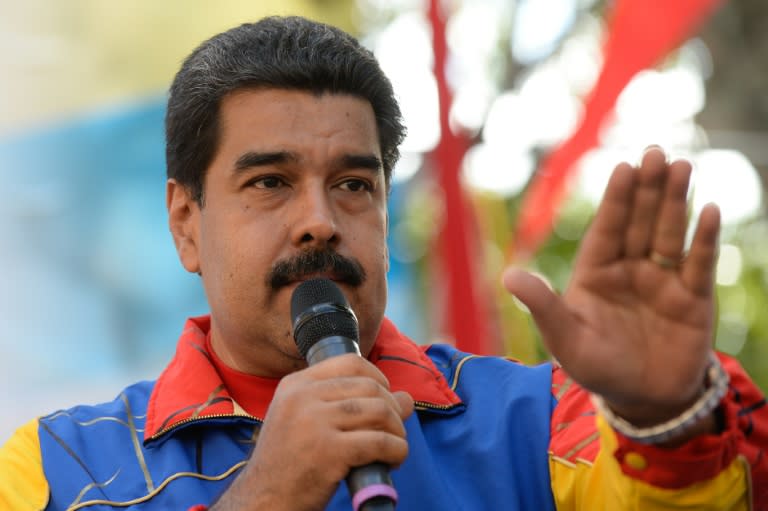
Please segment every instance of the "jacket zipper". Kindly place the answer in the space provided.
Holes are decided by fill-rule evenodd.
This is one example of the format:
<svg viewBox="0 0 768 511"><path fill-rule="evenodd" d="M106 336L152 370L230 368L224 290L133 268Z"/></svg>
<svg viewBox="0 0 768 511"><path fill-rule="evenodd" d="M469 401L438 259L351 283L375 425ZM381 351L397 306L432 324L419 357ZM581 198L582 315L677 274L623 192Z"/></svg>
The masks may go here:
<svg viewBox="0 0 768 511"><path fill-rule="evenodd" d="M210 415L203 415L192 418L187 418L164 428L153 435L147 441L152 441L177 428L190 423L204 420L222 418L242 418L251 420L259 423L263 423L263 419L249 415L235 414L214 414Z"/></svg>

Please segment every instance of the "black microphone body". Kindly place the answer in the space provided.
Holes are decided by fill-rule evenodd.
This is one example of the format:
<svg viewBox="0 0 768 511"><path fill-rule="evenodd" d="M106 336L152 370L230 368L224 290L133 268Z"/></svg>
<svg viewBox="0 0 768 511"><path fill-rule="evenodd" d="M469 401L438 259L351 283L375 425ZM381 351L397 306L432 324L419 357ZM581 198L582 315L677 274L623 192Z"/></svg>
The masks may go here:
<svg viewBox="0 0 768 511"><path fill-rule="evenodd" d="M322 339L309 348L305 358L310 366L336 356L353 353L361 356L358 344L353 340L343 336L330 336Z"/></svg>
<svg viewBox="0 0 768 511"><path fill-rule="evenodd" d="M303 282L295 289L291 301L291 309L294 337L300 352L310 366L332 357L352 353L360 355L358 343L359 337L357 319L340 289L329 279L314 279ZM397 499L397 494L393 486L387 465L383 463L374 463L363 466L351 468L346 480L355 511L394 511Z"/></svg>

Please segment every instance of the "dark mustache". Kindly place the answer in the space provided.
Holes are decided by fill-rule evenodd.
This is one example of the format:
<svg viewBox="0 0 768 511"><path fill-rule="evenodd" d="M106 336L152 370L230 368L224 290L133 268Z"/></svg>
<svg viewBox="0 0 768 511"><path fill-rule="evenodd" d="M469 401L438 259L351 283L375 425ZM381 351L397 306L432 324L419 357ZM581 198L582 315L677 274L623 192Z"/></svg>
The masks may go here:
<svg viewBox="0 0 768 511"><path fill-rule="evenodd" d="M332 250L311 250L301 252L291 258L279 261L274 265L267 277L268 284L274 290L317 273L324 273L329 274L336 280L354 287L360 286L366 280L366 274L361 264L355 259L345 257Z"/></svg>

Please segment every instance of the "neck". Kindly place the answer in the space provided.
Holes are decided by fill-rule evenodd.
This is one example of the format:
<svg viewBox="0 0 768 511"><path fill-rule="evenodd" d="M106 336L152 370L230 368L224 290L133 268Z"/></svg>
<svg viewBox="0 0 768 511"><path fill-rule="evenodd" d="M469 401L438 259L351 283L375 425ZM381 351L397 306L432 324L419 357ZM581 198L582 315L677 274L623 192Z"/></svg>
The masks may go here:
<svg viewBox="0 0 768 511"><path fill-rule="evenodd" d="M239 342L229 342L212 324L210 332L210 345L215 354L223 364L232 369L246 374L268 378L279 378L307 367L307 363L297 352L292 343L284 348L282 344L278 345L274 343L257 343L244 339Z"/></svg>

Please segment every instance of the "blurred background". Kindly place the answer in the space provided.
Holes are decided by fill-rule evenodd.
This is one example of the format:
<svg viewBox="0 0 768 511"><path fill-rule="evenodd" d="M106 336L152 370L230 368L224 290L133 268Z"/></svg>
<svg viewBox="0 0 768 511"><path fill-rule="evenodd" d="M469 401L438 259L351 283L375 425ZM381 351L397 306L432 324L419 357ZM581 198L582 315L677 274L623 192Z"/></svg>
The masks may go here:
<svg viewBox="0 0 768 511"><path fill-rule="evenodd" d="M720 204L724 221L717 281L719 299L716 347L739 358L764 391L768 389L768 228L763 201L768 181L768 35L768 4L762 0L650 2L637 0L280 0L204 2L200 0L109 2L102 0L0 2L0 266L0 406L7 411L0 420L0 443L20 424L40 414L81 402L110 400L130 381L155 378L172 355L185 318L208 311L198 277L184 272L177 259L165 220L163 122L166 91L183 58L204 39L237 24L271 14L299 14L340 26L356 35L376 54L395 86L409 131L391 194L391 258L389 317L418 342L453 342L467 350L511 356L531 364L547 359L528 314L499 285L500 271L513 262L545 275L556 289L565 289L574 253L616 162L637 162L647 144L662 144L671 156L689 158L695 165L691 217L708 201Z"/></svg>

